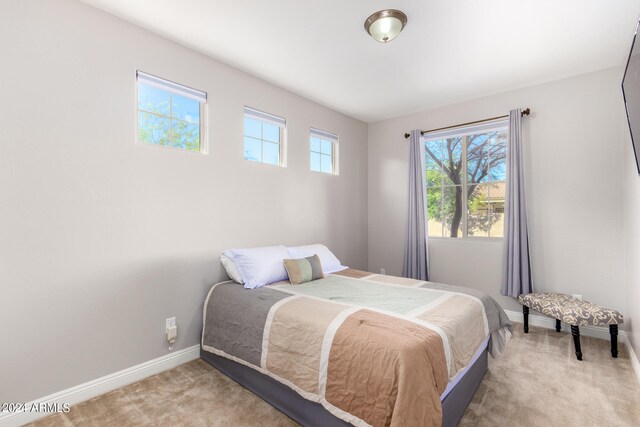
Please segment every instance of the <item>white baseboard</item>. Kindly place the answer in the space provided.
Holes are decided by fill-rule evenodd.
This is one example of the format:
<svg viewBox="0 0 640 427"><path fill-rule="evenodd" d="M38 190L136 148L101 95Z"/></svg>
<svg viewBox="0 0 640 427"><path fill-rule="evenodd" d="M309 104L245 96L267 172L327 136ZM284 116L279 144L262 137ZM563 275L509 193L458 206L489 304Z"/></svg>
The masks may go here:
<svg viewBox="0 0 640 427"><path fill-rule="evenodd" d="M117 372L41 398L26 404L26 408L30 408L34 404L38 405L45 404L55 405L65 403L71 405L79 403L108 392L178 366L182 364L200 358L200 345L195 345ZM44 412L0 412L0 427L9 427L20 426L51 414Z"/></svg>
<svg viewBox="0 0 640 427"><path fill-rule="evenodd" d="M59 404L66 403L73 405L170 369L185 363L199 358L200 344L148 361L120 371L38 399L32 402L27 403L27 408L34 404ZM0 412L0 427L16 427L36 420L50 414L41 412ZM625 332L619 331L620 342L625 344L637 379L640 384L640 362L631 345ZM608 329L604 327L584 326L579 328L582 335L608 340L610 338ZM543 316L529 314L529 325L551 329L555 329L555 319ZM523 322L523 314L517 311L505 310L510 320L516 322ZM563 329L568 330L568 325L563 324Z"/></svg>
<svg viewBox="0 0 640 427"><path fill-rule="evenodd" d="M624 340L634 371L639 384L640 384L640 363L638 358L634 350L629 341L629 337L627 336L626 335Z"/></svg>

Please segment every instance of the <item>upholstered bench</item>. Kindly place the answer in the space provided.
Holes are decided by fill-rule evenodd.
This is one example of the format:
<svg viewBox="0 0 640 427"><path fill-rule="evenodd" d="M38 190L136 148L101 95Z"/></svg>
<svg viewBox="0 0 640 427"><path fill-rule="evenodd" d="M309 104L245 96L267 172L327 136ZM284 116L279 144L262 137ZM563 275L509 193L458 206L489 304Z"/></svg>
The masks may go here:
<svg viewBox="0 0 640 427"><path fill-rule="evenodd" d="M518 300L523 305L524 327L524 332L528 334L528 320L529 308L556 319L556 331L560 333L562 321L571 326L577 360L582 360L579 327L588 325L597 326L608 326L611 338L611 351L612 357L616 358L618 354L617 345L618 325L623 323L623 316L617 311L600 307L592 303L559 293L532 293L519 295Z"/></svg>

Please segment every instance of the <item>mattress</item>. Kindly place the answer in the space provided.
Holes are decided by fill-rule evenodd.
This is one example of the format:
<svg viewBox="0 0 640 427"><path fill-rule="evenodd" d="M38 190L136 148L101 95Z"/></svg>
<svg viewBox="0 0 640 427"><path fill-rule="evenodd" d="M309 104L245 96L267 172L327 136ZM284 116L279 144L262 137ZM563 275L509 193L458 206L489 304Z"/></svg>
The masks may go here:
<svg viewBox="0 0 640 427"><path fill-rule="evenodd" d="M282 282L258 289L247 290L234 283L216 284L208 294L204 309L202 346L204 350L249 367L286 385L306 399L318 403L338 418L355 425L440 425L442 421L441 396L445 396L450 383L455 384L478 356L479 349L486 348L488 336L492 338L489 344L495 354L505 346L503 329L511 328L506 315L493 299L476 291L419 281L348 270L300 286Z"/></svg>

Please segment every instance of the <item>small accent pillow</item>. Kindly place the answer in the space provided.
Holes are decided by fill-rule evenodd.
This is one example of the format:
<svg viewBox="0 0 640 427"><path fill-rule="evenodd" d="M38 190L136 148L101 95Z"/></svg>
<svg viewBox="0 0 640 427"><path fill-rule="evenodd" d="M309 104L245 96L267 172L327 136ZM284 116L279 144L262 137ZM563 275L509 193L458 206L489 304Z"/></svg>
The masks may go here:
<svg viewBox="0 0 640 427"><path fill-rule="evenodd" d="M314 244L312 245L307 245L287 248L291 258L298 259L312 256L313 254L318 255L321 261L324 274L329 274L349 268L342 265L338 259L325 245L319 244Z"/></svg>
<svg viewBox="0 0 640 427"><path fill-rule="evenodd" d="M289 277L289 280L292 284L297 285L307 282L323 278L324 277L320 260L319 255L314 255L309 257L300 259L283 259L284 265Z"/></svg>

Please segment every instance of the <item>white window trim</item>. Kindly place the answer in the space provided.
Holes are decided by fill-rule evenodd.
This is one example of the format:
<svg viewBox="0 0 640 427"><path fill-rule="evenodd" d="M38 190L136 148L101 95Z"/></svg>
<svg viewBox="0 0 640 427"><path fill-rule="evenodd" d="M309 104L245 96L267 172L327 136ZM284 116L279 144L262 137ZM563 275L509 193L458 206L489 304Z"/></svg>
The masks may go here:
<svg viewBox="0 0 640 427"><path fill-rule="evenodd" d="M209 154L208 133L208 112L207 93L156 76L137 70L136 73L135 88L134 92L135 96L135 136L134 140L136 145L162 148L179 152L208 155ZM199 101L200 105L200 150L196 151L192 151L175 147L148 143L139 140L138 133L139 128L138 111L147 112L138 108L139 99L138 94L139 83L147 84L177 95L184 96Z"/></svg>
<svg viewBox="0 0 640 427"><path fill-rule="evenodd" d="M207 93L187 86L176 83L172 81L148 74L138 70L136 73L137 81L147 85L156 87L169 92L195 100L201 103L207 103Z"/></svg>
<svg viewBox="0 0 640 427"><path fill-rule="evenodd" d="M272 114L268 113L246 106L244 108L244 116L247 116L256 120L272 124L277 126L281 128L286 128L286 119Z"/></svg>
<svg viewBox="0 0 640 427"><path fill-rule="evenodd" d="M500 131L508 131L509 125L508 119L497 120L469 126L449 129L442 131L430 132L422 135L420 139L421 159L423 175L423 192L425 216L425 221L428 223L427 190L425 172L425 144L430 141L438 140L452 137L467 136L483 132ZM504 237L476 236L472 236L468 235L468 197L466 191L462 191L462 201L463 211L461 227L462 232L462 236L457 238L441 236L434 236L428 235L428 239L434 239L446 241L463 241L503 243ZM462 147L463 168L462 175L465 179L461 187L466 188L468 184L467 179L467 144L463 142ZM427 231L429 225L425 224Z"/></svg>
<svg viewBox="0 0 640 427"><path fill-rule="evenodd" d="M286 144L287 138L287 130L286 119L251 107L245 106L243 115L243 124L246 117L265 123L274 125L279 128L279 158L280 160L278 164L273 164L260 161L249 160L244 158L244 149L243 150L243 159L251 163L264 165L274 167L286 168L287 166ZM248 137L261 142L261 151L263 151L263 146L265 142L274 144L274 142L263 139L261 134L261 138L256 138L245 134L244 125L243 126L243 139L242 143L244 148L244 138Z"/></svg>
<svg viewBox="0 0 640 427"><path fill-rule="evenodd" d="M311 150L311 138L315 137L325 141L329 141L332 145L332 172L330 173L320 171L312 170L309 162L309 170L314 173L319 173L323 175L334 176L339 176L339 135L312 127L310 128L309 145L309 154L313 152L323 155L327 155L322 153ZM310 163L310 155L309 158Z"/></svg>

